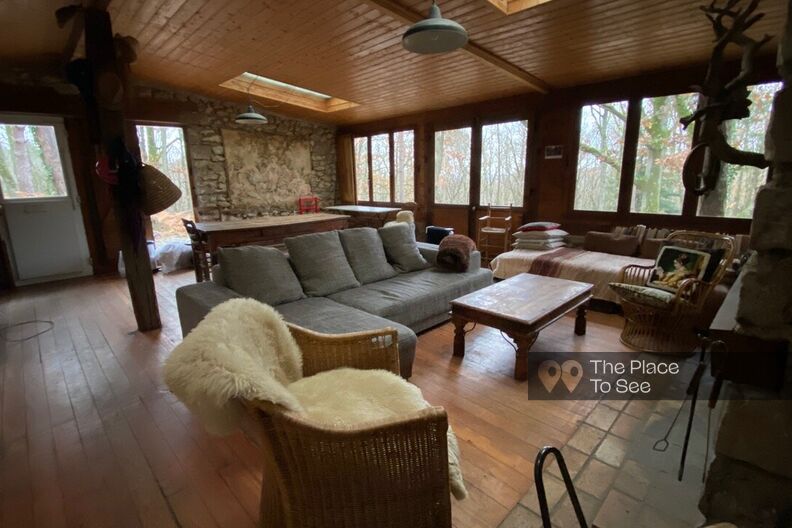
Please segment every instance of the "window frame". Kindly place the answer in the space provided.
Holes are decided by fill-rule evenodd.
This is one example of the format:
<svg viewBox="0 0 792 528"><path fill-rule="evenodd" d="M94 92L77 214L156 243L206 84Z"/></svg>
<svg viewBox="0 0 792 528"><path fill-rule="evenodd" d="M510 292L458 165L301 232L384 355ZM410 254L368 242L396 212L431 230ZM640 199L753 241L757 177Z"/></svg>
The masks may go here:
<svg viewBox="0 0 792 528"><path fill-rule="evenodd" d="M357 187L355 191L355 198L357 203L366 205L377 206L387 206L396 205L403 206L411 203L415 203L418 190L415 184L418 163L417 140L417 127L413 126L404 126L374 132L370 132L359 134L354 134L352 137L353 144L355 139L362 138L367 138L367 156L368 174L369 200L359 200L357 197ZM413 200L410 202L399 202L395 201L396 192L395 181L395 176L394 133L410 131L413 133ZM374 200L373 183L373 170L371 140L373 136L383 135L388 134L389 156L389 193L391 200L386 202ZM352 165L354 180L357 185L357 165L354 159Z"/></svg>
<svg viewBox="0 0 792 528"><path fill-rule="evenodd" d="M663 91L629 95L621 94L603 98L582 99L577 106L573 145L569 153L570 186L567 198L567 216L571 221L587 223L599 221L615 225L616 223L633 224L638 223L656 226L681 227L695 227L703 229L745 231L753 219L748 218L726 217L710 217L698 215L698 196L685 188L681 214L667 214L632 212L631 208L639 137L640 133L641 107L643 99L667 96L683 95L691 92L687 90ZM577 182L578 159L580 147L582 110L584 106L610 103L627 100L628 104L627 122L626 122L618 198L616 211L595 211L579 210L574 207ZM773 79L762 79L748 87L777 82ZM692 135L694 140L700 132L696 121Z"/></svg>
<svg viewBox="0 0 792 528"><path fill-rule="evenodd" d="M522 211L527 209L526 205L530 199L530 192L531 184L530 180L534 172L532 169L532 148L534 144L532 119L527 116L523 117L517 117L494 119L484 119L475 124L479 130L478 135L480 145L478 151L478 165L479 169L478 182L478 198L479 206L485 206L481 202L481 168L484 154L483 131L484 127L509 123L520 122L526 122L526 145L523 175L523 195L520 203L511 205L512 209L518 209ZM509 207L503 205L493 206L494 207Z"/></svg>

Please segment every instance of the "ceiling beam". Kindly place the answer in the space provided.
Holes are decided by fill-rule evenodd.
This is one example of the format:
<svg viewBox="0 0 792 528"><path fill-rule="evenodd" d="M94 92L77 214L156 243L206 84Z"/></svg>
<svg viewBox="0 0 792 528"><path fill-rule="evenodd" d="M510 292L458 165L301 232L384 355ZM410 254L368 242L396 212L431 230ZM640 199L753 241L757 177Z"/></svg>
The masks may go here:
<svg viewBox="0 0 792 528"><path fill-rule="evenodd" d="M499 69L503 72L518 80L539 92L546 93L550 92L550 87L546 82L478 45L472 41L468 41L463 50L477 59ZM402 5L394 0L363 0L367 3L408 24L413 24L423 19L422 15Z"/></svg>

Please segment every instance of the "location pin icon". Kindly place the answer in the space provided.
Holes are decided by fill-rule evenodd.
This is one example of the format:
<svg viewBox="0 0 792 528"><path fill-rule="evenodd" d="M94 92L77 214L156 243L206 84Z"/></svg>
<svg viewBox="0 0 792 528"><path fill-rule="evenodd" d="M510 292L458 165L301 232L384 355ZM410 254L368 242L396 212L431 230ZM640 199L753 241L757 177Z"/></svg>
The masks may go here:
<svg viewBox="0 0 792 528"><path fill-rule="evenodd" d="M566 360L561 367L561 380L567 388L570 393L573 392L581 380L583 373L581 364L574 360Z"/></svg>
<svg viewBox="0 0 792 528"><path fill-rule="evenodd" d="M561 367L558 362L551 360L546 360L539 365L538 376L548 393L550 393L556 385L561 377Z"/></svg>

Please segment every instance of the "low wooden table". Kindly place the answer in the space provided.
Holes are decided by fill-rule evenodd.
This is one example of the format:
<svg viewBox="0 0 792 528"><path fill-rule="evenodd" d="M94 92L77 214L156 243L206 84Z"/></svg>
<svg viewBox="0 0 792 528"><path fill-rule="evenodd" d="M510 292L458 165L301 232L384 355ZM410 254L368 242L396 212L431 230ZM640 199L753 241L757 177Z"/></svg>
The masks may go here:
<svg viewBox="0 0 792 528"><path fill-rule="evenodd" d="M523 273L492 285L452 301L452 319L455 329L453 355L464 358L466 325L470 323L479 323L503 331L513 339L516 347L514 379L527 380L527 353L537 339L539 331L573 310L577 310L575 325L575 335L586 335L586 310L593 286L587 283Z"/></svg>

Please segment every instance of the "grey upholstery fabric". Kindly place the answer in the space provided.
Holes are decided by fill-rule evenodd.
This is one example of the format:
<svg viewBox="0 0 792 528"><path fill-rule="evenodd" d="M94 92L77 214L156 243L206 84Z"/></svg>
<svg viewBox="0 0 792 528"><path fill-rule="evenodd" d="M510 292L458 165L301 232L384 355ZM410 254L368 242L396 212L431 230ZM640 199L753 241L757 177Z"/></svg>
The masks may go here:
<svg viewBox="0 0 792 528"><path fill-rule="evenodd" d="M375 228L361 227L339 231L339 237L348 261L356 277L361 284L366 284L394 277L398 273L387 260L382 241Z"/></svg>
<svg viewBox="0 0 792 528"><path fill-rule="evenodd" d="M213 282L203 282L180 287L176 292L176 299L183 336L187 335L209 312L213 308L224 301L243 296L236 292Z"/></svg>
<svg viewBox="0 0 792 528"><path fill-rule="evenodd" d="M309 296L316 297L324 296L347 289L360 286L346 257L337 231L308 234L285 239L284 242L288 249L291 260L299 278L305 293Z"/></svg>
<svg viewBox="0 0 792 528"><path fill-rule="evenodd" d="M447 313L450 309L450 301L461 296L491 284L492 280L492 272L484 269L463 273L446 272L434 268L403 274L393 278L337 293L329 296L332 300L400 323L410 327L438 314Z"/></svg>
<svg viewBox="0 0 792 528"><path fill-rule="evenodd" d="M305 296L300 283L292 268L287 256L280 251L271 247L253 246L241 246L243 247L220 248L218 258L224 282L227 287L244 296L252 298L269 305L275 305L300 299Z"/></svg>
<svg viewBox="0 0 792 528"><path fill-rule="evenodd" d="M417 245L413 226L405 223L398 222L379 229L379 234L382 240L387 257L393 263L396 270L403 273L421 270L429 267L430 265L423 257L420 252Z"/></svg>
<svg viewBox="0 0 792 528"><path fill-rule="evenodd" d="M286 321L318 332L334 334L381 329L387 327L395 328L398 333L398 343L401 375L408 379L411 375L417 341L417 337L413 331L402 325L394 322L335 302L327 298L308 298L274 307L277 311L281 313Z"/></svg>

